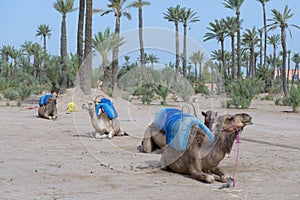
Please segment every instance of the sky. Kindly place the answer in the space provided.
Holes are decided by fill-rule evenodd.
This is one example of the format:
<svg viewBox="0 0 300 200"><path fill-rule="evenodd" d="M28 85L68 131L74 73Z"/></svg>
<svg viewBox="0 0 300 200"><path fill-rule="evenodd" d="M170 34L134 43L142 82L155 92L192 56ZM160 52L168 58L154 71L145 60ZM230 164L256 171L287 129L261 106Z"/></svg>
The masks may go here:
<svg viewBox="0 0 300 200"><path fill-rule="evenodd" d="M220 49L220 44L215 40L211 40L203 43L203 36L208 31L209 23L217 19L219 20L228 16L235 16L235 12L224 7L224 0L147 0L152 4L143 8L143 12L145 32L144 37L149 48L149 53L157 49L167 52L174 48L174 39L173 38L174 24L164 19L162 14L171 6L175 6L179 4L183 7L191 8L198 14L200 21L189 25L187 33L189 37L188 44L195 43L197 47L188 46L188 54L198 48L204 48L209 54L213 50ZM55 55L60 55L60 40L61 14L52 7L56 0L1 0L0 12L0 16L2 23L0 30L0 47L4 45L11 45L18 49L26 41L30 41L37 42L43 45L43 40L39 37L35 37L36 31L39 24L49 24L52 36L47 41L47 49L50 54ZM247 28L251 29L255 26L260 29L263 25L262 14L262 5L256 0L245 0L241 8L241 18L243 19L242 34ZM300 26L300 0L271 0L266 4L267 14L267 19L272 18L271 9L276 9L282 13L286 4L288 5L294 15L289 21L290 24L296 24ZM68 53L76 53L76 47L78 10L67 15L67 41ZM93 35L100 31L104 31L106 27L110 27L114 31L115 19L112 13L105 16L100 16L100 14L93 14ZM124 17L121 18L121 32L133 36L138 25L137 9L132 8L128 11L133 15L131 21ZM292 34L292 40L288 34L288 48L293 53L300 52L300 30L291 26ZM93 7L98 8L107 9L108 0L93 0ZM225 45L230 51L230 39L225 40ZM136 51L135 47L131 47L126 46L127 50L124 54L130 53L130 48L133 48L132 51ZM74 7L79 7L79 0L74 0ZM137 43L137 36L130 39L132 43ZM167 47L159 45L167 43L173 46ZM179 31L184 32L181 24ZM274 34L279 32L274 31L269 34ZM270 47L268 54L272 53ZM158 46L152 45L156 42ZM179 47L182 49L182 42ZM152 38L147 41L147 37ZM159 54L158 50L155 54Z"/></svg>

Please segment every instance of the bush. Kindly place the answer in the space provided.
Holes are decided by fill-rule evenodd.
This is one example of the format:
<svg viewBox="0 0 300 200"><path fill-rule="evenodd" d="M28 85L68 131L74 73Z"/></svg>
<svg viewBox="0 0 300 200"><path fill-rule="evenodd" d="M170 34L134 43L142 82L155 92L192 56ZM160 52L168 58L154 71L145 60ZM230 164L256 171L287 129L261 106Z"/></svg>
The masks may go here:
<svg viewBox="0 0 300 200"><path fill-rule="evenodd" d="M222 103L222 106L227 106L225 107L229 108L233 106L236 108L241 108L245 109L250 107L251 101L252 101L256 94L260 93L264 88L264 83L261 79L253 78L248 78L244 79L237 79L232 82L231 85L229 85L231 93L230 94L231 100L229 100L225 103Z"/></svg>
<svg viewBox="0 0 300 200"><path fill-rule="evenodd" d="M9 89L6 89L4 93L4 97L10 100L16 100L18 98L18 94L16 90L11 88L7 88Z"/></svg>
<svg viewBox="0 0 300 200"><path fill-rule="evenodd" d="M293 107L293 112L299 112L300 100L300 86L296 87L292 86L290 90L290 94L289 99L291 103L292 109Z"/></svg>

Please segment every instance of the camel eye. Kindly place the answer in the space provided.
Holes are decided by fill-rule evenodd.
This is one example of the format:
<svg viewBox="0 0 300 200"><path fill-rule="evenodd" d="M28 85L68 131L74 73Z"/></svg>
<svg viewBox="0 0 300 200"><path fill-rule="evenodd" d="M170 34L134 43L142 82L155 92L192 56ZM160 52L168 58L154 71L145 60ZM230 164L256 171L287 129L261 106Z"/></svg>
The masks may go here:
<svg viewBox="0 0 300 200"><path fill-rule="evenodd" d="M229 121L233 121L234 119L233 115L232 117L229 117L225 120Z"/></svg>

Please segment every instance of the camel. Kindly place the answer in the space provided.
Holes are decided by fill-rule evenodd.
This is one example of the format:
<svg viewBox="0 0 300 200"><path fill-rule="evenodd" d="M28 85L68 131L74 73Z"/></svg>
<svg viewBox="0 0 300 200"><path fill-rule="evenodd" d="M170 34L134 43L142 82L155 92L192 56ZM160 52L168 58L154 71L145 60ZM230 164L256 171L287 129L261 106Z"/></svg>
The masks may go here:
<svg viewBox="0 0 300 200"><path fill-rule="evenodd" d="M88 102L82 105L82 109L86 109L88 112L90 116L92 125L95 130L95 138L100 139L106 138L111 139L115 136L120 136L127 135L127 133L126 133L121 130L119 121L116 119L109 119L106 113L102 110L100 110L100 112L97 117L96 112L96 106L95 102L91 101L88 101Z"/></svg>
<svg viewBox="0 0 300 200"><path fill-rule="evenodd" d="M193 178L200 181L211 183L215 181L224 182L228 181L223 171L218 165L224 158L226 154L230 154L234 142L245 126L252 124L252 119L246 112L233 115L227 114L217 118L212 130L214 134L214 143L209 143L206 136L201 129L195 126L191 129L186 150L180 152L169 146L165 148L160 161L162 168L166 168L176 173L185 174L189 174Z"/></svg>
<svg viewBox="0 0 300 200"><path fill-rule="evenodd" d="M213 124L214 124L218 114L218 112L214 112L214 111L209 110L205 112L203 111L201 112L204 117L204 124L211 130Z"/></svg>
<svg viewBox="0 0 300 200"><path fill-rule="evenodd" d="M149 125L145 131L143 140L142 141L142 148L144 152L149 153L153 152L156 148L158 150L162 148L166 147L166 135L165 131L158 129L154 123L153 123ZM210 129L211 129L212 125L214 122L217 116L218 112L215 112L210 110L205 112L203 111L201 112L204 117L205 117L204 122L205 125Z"/></svg>
<svg viewBox="0 0 300 200"><path fill-rule="evenodd" d="M57 113L56 101L57 97L57 93L53 93L52 92L51 97L48 98L46 104L42 105L39 106L38 112L38 116L43 118L52 120L56 120L58 116Z"/></svg>

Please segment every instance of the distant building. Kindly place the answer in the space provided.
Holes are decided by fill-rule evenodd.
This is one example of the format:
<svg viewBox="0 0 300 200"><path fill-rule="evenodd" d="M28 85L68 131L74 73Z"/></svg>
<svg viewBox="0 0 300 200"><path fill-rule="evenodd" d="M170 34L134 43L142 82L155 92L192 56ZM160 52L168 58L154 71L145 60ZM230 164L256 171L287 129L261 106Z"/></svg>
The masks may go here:
<svg viewBox="0 0 300 200"><path fill-rule="evenodd" d="M292 80L293 79L293 75L294 75L295 69L291 69L293 70L290 70L289 75L290 76L286 78L289 80ZM281 71L279 70L275 70L275 77L281 76L280 75ZM296 72L295 76L294 76L294 80L299 80L299 72L300 71ZM288 76L288 71L286 73Z"/></svg>

